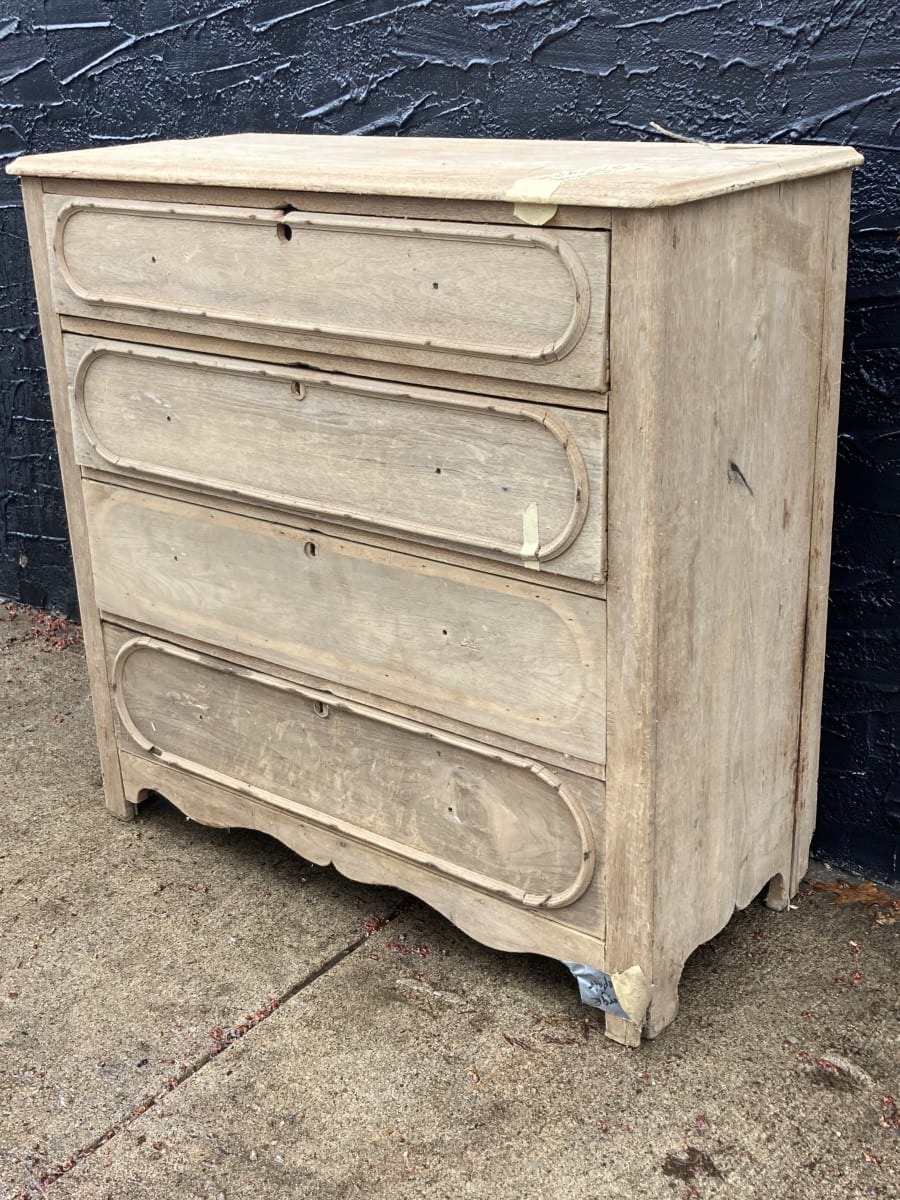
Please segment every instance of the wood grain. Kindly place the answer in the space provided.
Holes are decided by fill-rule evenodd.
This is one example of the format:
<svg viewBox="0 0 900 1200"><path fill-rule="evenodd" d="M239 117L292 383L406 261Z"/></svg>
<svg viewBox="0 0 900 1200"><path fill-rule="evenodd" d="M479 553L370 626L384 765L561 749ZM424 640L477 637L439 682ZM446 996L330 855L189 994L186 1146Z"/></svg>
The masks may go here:
<svg viewBox="0 0 900 1200"><path fill-rule="evenodd" d="M822 270L822 330L812 487L807 608L806 612L794 843L789 874L785 876L783 903L796 893L808 864L809 846L815 824L824 668L838 420L850 198L850 171L829 175L827 210L822 216L823 245L819 260Z"/></svg>
<svg viewBox="0 0 900 1200"><path fill-rule="evenodd" d="M414 862L449 879L532 908L564 909L583 895L595 871L594 827L579 798L552 771L531 759L519 757L360 705L152 639L127 638L115 649L111 672L120 733L129 749L292 813L345 839L368 844L387 856ZM593 824L599 824L603 813L594 811ZM114 648L118 639L107 634L107 643Z"/></svg>
<svg viewBox="0 0 900 1200"><path fill-rule="evenodd" d="M527 406L437 390L422 390L205 356L68 336L66 340L76 452L82 466L243 498L261 504L516 563L523 561L523 513L537 504L540 539L530 565L598 582L605 573L606 416Z"/></svg>
<svg viewBox="0 0 900 1200"><path fill-rule="evenodd" d="M380 379L472 393L473 389L488 397L516 398L544 405L554 405L601 411L606 410L606 392L596 393L515 379L505 379L500 376L476 378L457 371L442 370L438 372L406 363L395 363L316 351L307 346L298 349L227 336L213 337L191 332L179 331L93 318L62 315L59 320L63 331L79 335L230 357L374 379Z"/></svg>
<svg viewBox="0 0 900 1200"><path fill-rule="evenodd" d="M84 483L98 604L105 615L143 622L304 670L326 683L331 680L437 712L560 751L602 762L604 750L605 609L600 601L361 545L133 490Z"/></svg>
<svg viewBox="0 0 900 1200"><path fill-rule="evenodd" d="M608 822L606 855L609 884L607 939L611 971L639 962L656 987L646 1032L655 1033L674 1017L677 982L684 959L777 875L789 876L794 830L810 533L822 342L829 179L772 187L662 212L623 216L612 233L624 268L612 275L612 302L617 318L610 413Z"/></svg>
<svg viewBox="0 0 900 1200"><path fill-rule="evenodd" d="M47 252L43 232L43 193L40 180L24 179L23 199L53 414L80 611L106 804L117 817L124 820L133 817L134 807L125 798L113 725L106 665L93 585L92 571L79 469L74 451L67 393L67 378L62 336L58 319L53 309Z"/></svg>
<svg viewBox="0 0 900 1200"><path fill-rule="evenodd" d="M219 187L170 184L138 184L106 180L72 180L47 178L43 182L46 193L86 196L93 198L144 200L175 204L194 203L304 211L431 220L447 220L510 225L519 224L512 202L449 200L432 197L369 195L291 190L287 189ZM600 207L559 207L547 223L548 227L588 229L610 229L611 211Z"/></svg>
<svg viewBox="0 0 900 1200"><path fill-rule="evenodd" d="M47 197L47 237L53 248L54 301L59 312L225 336L249 336L263 341L488 376L525 379L596 392L606 390L608 235L602 232L538 230L457 222L430 222L204 205L179 205Z"/></svg>
<svg viewBox="0 0 900 1200"><path fill-rule="evenodd" d="M505 201L526 181L540 180L545 194L559 205L641 208L672 205L788 179L820 174L859 164L861 157L850 148L835 146L693 144L624 142L364 137L249 133L184 141L162 141L19 158L7 168L12 173L150 183L267 188L467 200Z"/></svg>
<svg viewBox="0 0 900 1200"><path fill-rule="evenodd" d="M501 734L482 725L476 726L439 713L427 712L419 707L396 700L379 697L377 703L380 712L397 717L497 749L520 758L535 757L555 770L601 781L605 779L605 764L592 762L545 747L537 747L525 740ZM284 664L275 665L264 659L226 645L214 645L185 634L178 634L177 644L198 654L258 673L272 675L306 690L321 691L321 680L310 673ZM171 635L162 633L156 626L133 619L126 625L109 620L104 621L104 628L122 634L174 641ZM335 698L359 705L372 706L372 695L364 690L330 680L327 691Z"/></svg>
<svg viewBox="0 0 900 1200"><path fill-rule="evenodd" d="M356 529L322 518L311 519L288 506L275 509L256 502L241 499L237 494L220 491L206 493L180 485L148 480L153 485L145 489L172 499L194 503L253 518L276 519L278 523L305 531L354 541L401 553L409 553L411 549L423 557L461 567L492 573L503 579L515 579L532 585L536 577L534 570L521 564L477 557L442 546L422 543L414 546L409 539L369 529ZM600 599L605 598L605 583L601 581L595 583L542 570L538 577L542 586ZM145 488L144 480L126 480L121 473L84 466L81 471L84 479L115 486L124 485Z"/></svg>
<svg viewBox="0 0 900 1200"><path fill-rule="evenodd" d="M123 775L128 798L138 804L152 791L163 795L196 822L218 827L255 829L277 838L308 860L324 865L331 864L350 879L373 884L389 884L419 897L472 937L498 950L534 953L583 962L603 970L603 941L596 931L602 910L597 894L590 890L571 906L563 910L525 909L520 905L446 879L414 863L388 857L370 846L337 836L298 816L208 781L193 777L157 761L137 756L122 752Z"/></svg>

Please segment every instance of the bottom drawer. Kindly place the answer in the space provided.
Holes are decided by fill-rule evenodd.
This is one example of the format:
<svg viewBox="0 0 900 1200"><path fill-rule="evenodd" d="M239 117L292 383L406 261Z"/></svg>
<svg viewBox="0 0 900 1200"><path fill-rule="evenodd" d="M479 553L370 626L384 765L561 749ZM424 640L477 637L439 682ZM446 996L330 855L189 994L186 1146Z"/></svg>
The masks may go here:
<svg viewBox="0 0 900 1200"><path fill-rule="evenodd" d="M106 625L105 632L121 749L225 788L383 855L527 908L563 909L579 900L580 919L599 931L596 854L602 816L603 784L392 715L154 639ZM380 882L395 882L387 868Z"/></svg>

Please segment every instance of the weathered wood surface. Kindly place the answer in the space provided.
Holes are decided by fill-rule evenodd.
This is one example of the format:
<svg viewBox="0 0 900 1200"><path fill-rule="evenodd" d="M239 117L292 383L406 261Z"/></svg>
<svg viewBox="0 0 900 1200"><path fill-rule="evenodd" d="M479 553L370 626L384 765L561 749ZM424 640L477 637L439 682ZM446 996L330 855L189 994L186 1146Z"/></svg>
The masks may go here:
<svg viewBox="0 0 900 1200"><path fill-rule="evenodd" d="M214 337L201 334L63 314L59 319L63 331L72 334L237 358L365 378L387 380L468 393L475 391L489 399L496 397L526 400L542 405L554 405L601 411L606 410L606 393L579 391L575 389L500 377L476 378L457 371L442 370L438 372L406 363L397 363L316 351L305 345L302 350L239 337Z"/></svg>
<svg viewBox="0 0 900 1200"><path fill-rule="evenodd" d="M300 668L326 683L332 680L387 699L394 699L582 758L603 761L605 730L605 609L598 600L443 564L137 491L87 481L84 485L98 605L104 614L254 654L265 661Z"/></svg>
<svg viewBox="0 0 900 1200"><path fill-rule="evenodd" d="M839 407L851 176L849 171L827 177L827 209L821 216L823 239L821 255L824 290L817 420L815 431L811 505L812 509L800 729L798 752L799 759L793 854L789 873L784 880L783 896L772 896L776 906L796 893L808 865L809 847L815 825L825 656L825 649Z"/></svg>
<svg viewBox="0 0 900 1200"><path fill-rule="evenodd" d="M432 220L447 220L509 225L519 223L514 203L507 201L450 200L433 197L376 195L356 195L343 192L299 191L295 189L247 188L169 184L133 183L110 180L43 179L45 193L75 195L94 198L142 200L179 204L194 203L319 212ZM546 223L550 227L609 230L612 218L611 209L589 206L558 208Z"/></svg>
<svg viewBox="0 0 900 1200"><path fill-rule="evenodd" d="M602 826L601 804L593 803L589 814L578 795L555 773L541 764L357 704L146 637L122 637L120 630L106 629L119 729L126 748L297 815L343 838L367 845L392 858L416 863L448 879L532 908L563 910L585 894L596 867L595 830Z"/></svg>
<svg viewBox="0 0 900 1200"><path fill-rule="evenodd" d="M336 699L370 706L376 702L379 709L389 715L404 718L418 725L426 725L438 732L452 734L510 754L519 758L534 757L553 769L580 775L588 779L605 781L605 764L592 762L545 747L536 747L526 740L502 734L483 725L477 727L441 713L425 712L419 707L394 699L379 698L374 702L370 693L329 679L328 691ZM264 675L273 675L308 691L322 691L322 681L311 673L282 663L275 666L269 661L256 655L221 644L213 645L184 633L177 635L177 644L202 656L214 658L224 663ZM106 629L133 636L173 640L172 635L147 622L130 618L127 624L108 618L104 623Z"/></svg>
<svg viewBox="0 0 900 1200"><path fill-rule="evenodd" d="M366 137L250 133L184 141L162 141L18 158L8 169L16 173L68 178L266 188L498 201L510 199L518 190L528 196L545 195L557 204L633 208L665 206L803 176L815 175L857 165L862 159L851 148L835 146L731 145L725 144Z"/></svg>
<svg viewBox="0 0 900 1200"><path fill-rule="evenodd" d="M716 932L776 875L790 875L797 793L802 681L807 641L807 605L823 322L831 281L828 215L832 183L827 179L771 187L672 210L624 215L616 225L611 304L616 317L610 401L608 787L606 859L608 871L607 950L611 971L639 963L656 987L647 1030L655 1034L674 1017L677 983L686 955ZM846 202L837 220L847 227ZM821 522L813 535L821 550Z"/></svg>
<svg viewBox="0 0 900 1200"><path fill-rule="evenodd" d="M596 928L602 925L602 900L596 878L587 893L565 910L526 909L522 905L446 879L416 863L386 856L371 846L335 835L300 816L217 784L190 775L155 760L123 752L121 756L126 793L132 803L139 803L151 791L161 793L193 820L213 826L253 828L277 838L310 861L325 865L331 863L344 875L361 882L393 885L426 901L472 937L499 950L535 953L592 964L603 970L603 941ZM574 786L579 787L584 781L577 777Z"/></svg>
<svg viewBox="0 0 900 1200"><path fill-rule="evenodd" d="M82 466L238 497L260 504L463 551L597 582L605 576L606 416L556 410L434 390L425 390L213 357L68 336L66 340L76 453ZM538 544L526 548L532 506Z"/></svg>
<svg viewBox="0 0 900 1200"><path fill-rule="evenodd" d="M44 219L43 208L44 199L40 180L24 179L23 197L52 407L76 581L81 610L81 619L106 803L110 810L122 820L133 816L133 806L125 799L112 718L112 712L99 617L94 592L91 559L79 470L73 444L67 390L67 377L62 334L53 306L46 244L43 234Z"/></svg>
<svg viewBox="0 0 900 1200"><path fill-rule="evenodd" d="M594 392L607 390L608 237L607 233L296 212L207 205L183 205L47 196L46 204L55 304L60 313L228 337L250 337L275 344L508 379L520 379Z"/></svg>
<svg viewBox="0 0 900 1200"><path fill-rule="evenodd" d="M505 144L250 137L26 160L14 169L54 175L49 195L27 180L26 195L110 807L123 816L152 787L199 820L259 828L356 878L407 887L486 943L579 961L614 975L637 968L653 990L643 1028L610 1017L607 1032L630 1045L673 1019L684 959L772 880L771 903L783 905L805 864L814 813L849 171L860 158L847 148ZM118 744L99 632L102 613L114 672ZM75 178L94 180L59 236L55 217L72 203ZM73 449L61 331L66 331L76 417ZM288 257L298 250L315 267L298 283ZM601 600L604 521L608 546L608 604Z"/></svg>

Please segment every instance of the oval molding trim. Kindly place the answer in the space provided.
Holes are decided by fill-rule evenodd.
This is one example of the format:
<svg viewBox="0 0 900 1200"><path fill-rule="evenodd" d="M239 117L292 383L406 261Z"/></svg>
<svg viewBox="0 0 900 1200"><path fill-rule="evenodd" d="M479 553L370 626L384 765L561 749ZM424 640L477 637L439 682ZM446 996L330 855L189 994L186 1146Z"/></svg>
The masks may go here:
<svg viewBox="0 0 900 1200"><path fill-rule="evenodd" d="M141 635L125 641L114 658L111 682L117 716L131 740L146 756L185 773L226 788L275 809L294 813L301 819L332 833L424 868L446 878L531 909L558 909L570 905L583 894L595 872L596 852L590 823L580 801L568 791L559 777L543 764L408 720L284 680ZM487 761L498 762L535 776L565 811L577 840L579 865L569 885L559 890L543 894L518 888L497 878L367 829L358 824L220 772L208 764L190 759L165 748L140 728L128 709L125 669L132 656L143 651L176 659L234 680L244 680L311 703L314 721L321 719L313 706L323 706L330 712L342 712L477 756Z"/></svg>
<svg viewBox="0 0 900 1200"><path fill-rule="evenodd" d="M575 348L587 327L591 306L591 287L586 268L572 246L555 232L515 227L469 227L461 223L437 221L423 223L394 218L360 217L193 205L161 204L143 201L93 201L78 199L65 204L57 214L53 242L54 257L68 289L87 304L115 306L276 330L281 332L405 348L410 350L449 353L527 363L548 363L560 360ZM205 222L208 226L236 224L249 228L271 227L273 240L283 229L348 233L406 239L462 242L540 251L556 258L568 277L572 292L571 311L563 329L549 341L528 349L417 335L291 320L288 312L277 319L187 303L100 292L78 280L67 259L65 244L67 226L78 214L95 214L103 220L114 215L155 220Z"/></svg>
<svg viewBox="0 0 900 1200"><path fill-rule="evenodd" d="M92 369L106 356L165 363L227 378L259 378L290 387L307 379L302 373L285 368L226 362L209 356L137 346L125 348L118 344L100 342L88 349L77 364L72 385L72 402L85 436L95 453L115 472L130 472L153 480L201 491L210 490L297 512L375 530L388 535L398 534L520 561L522 540L504 542L494 538L455 533L452 529L395 520L379 520L376 514L323 504L313 497L289 496L284 493L236 485L233 480L200 476L174 469L168 471L155 463L120 455L97 434L89 412L88 383ZM377 382L347 378L333 379L323 376L313 381L316 388L328 388L358 397L380 399L398 404L475 411L487 420L516 421L535 424L559 445L571 475L573 503L562 528L538 543L533 558L543 563L561 555L575 542L585 525L590 505L590 481L585 461L576 440L566 424L554 414L536 406L501 404L474 396L450 399L386 387Z"/></svg>

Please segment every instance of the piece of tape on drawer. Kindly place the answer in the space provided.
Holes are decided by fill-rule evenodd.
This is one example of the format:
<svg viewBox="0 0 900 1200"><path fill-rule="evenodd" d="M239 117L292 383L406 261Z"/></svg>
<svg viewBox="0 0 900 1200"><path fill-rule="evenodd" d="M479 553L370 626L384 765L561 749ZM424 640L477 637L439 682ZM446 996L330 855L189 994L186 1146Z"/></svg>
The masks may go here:
<svg viewBox="0 0 900 1200"><path fill-rule="evenodd" d="M537 176L527 176L515 181L505 194L504 199L513 204L515 217L524 223L534 226L547 224L556 214L558 206L554 199L555 193L560 186L570 180L600 176L623 170L634 171L635 163L609 163L592 168L564 170Z"/></svg>
<svg viewBox="0 0 900 1200"><path fill-rule="evenodd" d="M611 974L574 962L564 962L577 981L582 1002L615 1016L621 1017L641 1027L651 998L651 988L640 966L633 966L622 972Z"/></svg>
<svg viewBox="0 0 900 1200"><path fill-rule="evenodd" d="M540 570L540 566L537 556L539 548L539 532L538 507L536 502L531 502L522 513L523 539L520 555L524 566L530 569Z"/></svg>
<svg viewBox="0 0 900 1200"><path fill-rule="evenodd" d="M558 206L554 204L536 203L519 201L514 204L514 216L523 223L534 226L541 226L546 224L555 216Z"/></svg>
<svg viewBox="0 0 900 1200"><path fill-rule="evenodd" d="M505 199L514 203L514 216L524 223L536 226L545 224L553 218L558 207L552 200L553 191L565 180L559 176L547 176L526 178L516 181L506 194Z"/></svg>

